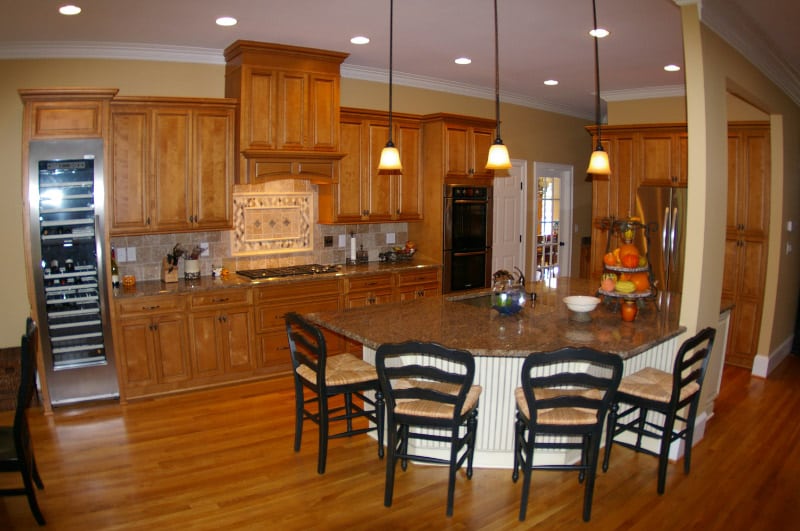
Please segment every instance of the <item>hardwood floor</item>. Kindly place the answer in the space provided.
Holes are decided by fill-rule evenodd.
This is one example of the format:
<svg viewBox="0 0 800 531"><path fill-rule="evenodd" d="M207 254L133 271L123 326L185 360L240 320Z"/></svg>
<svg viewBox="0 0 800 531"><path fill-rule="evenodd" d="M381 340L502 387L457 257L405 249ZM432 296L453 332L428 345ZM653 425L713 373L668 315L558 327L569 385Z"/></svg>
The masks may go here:
<svg viewBox="0 0 800 531"><path fill-rule="evenodd" d="M398 469L393 507L383 507L384 462L378 459L374 441L366 436L331 441L326 475L316 475L316 428L307 425L300 453L293 452L293 395L288 378L138 402L127 405L107 404L58 409L52 418L30 411L38 464L46 487L38 496L50 530L317 529L697 529L790 529L800 520L800 357L792 355L766 380L752 378L746 370L734 367L725 368L721 394L703 440L694 449L691 476L683 476L681 463L670 465L665 496L656 495L656 458L615 447L609 472L598 474L591 523L581 521L582 488L574 472L534 472L527 522L517 522L521 484L512 482L510 470L476 469L471 482L461 472L456 483L455 516L445 518L446 474L442 468L410 464L407 473ZM7 497L0 500L0 529L37 529L24 497ZM2 473L3 486L19 477Z"/></svg>

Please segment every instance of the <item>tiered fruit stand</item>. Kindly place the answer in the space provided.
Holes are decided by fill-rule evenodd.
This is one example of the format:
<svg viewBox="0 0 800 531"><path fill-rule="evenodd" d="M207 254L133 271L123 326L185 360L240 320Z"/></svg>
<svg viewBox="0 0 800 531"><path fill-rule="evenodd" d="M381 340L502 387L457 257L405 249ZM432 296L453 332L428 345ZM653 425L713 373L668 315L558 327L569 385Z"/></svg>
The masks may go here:
<svg viewBox="0 0 800 531"><path fill-rule="evenodd" d="M626 274L647 273L649 290L639 290L627 293L616 291L607 291L598 287L597 295L603 297L606 302L616 305L620 301L636 301L638 305L642 306L645 300L654 297L656 289L653 284L653 275L649 256L650 242L650 231L657 229L656 223L646 224L637 220L625 219L617 219L613 218L603 218L598 222L600 229L607 231L608 236L607 240L606 253L612 252L612 242L617 240L631 245L640 231L644 240L644 253L640 252L640 256L644 256L646 260L646 265L634 267L626 267L622 265L610 265L604 262L604 271L613 273L619 276Z"/></svg>

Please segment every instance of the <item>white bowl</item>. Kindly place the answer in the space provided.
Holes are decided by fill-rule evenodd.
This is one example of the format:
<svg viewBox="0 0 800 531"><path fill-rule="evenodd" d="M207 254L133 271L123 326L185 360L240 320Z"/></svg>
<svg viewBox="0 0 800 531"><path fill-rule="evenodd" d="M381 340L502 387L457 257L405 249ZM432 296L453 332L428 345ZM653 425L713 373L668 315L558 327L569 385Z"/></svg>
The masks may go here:
<svg viewBox="0 0 800 531"><path fill-rule="evenodd" d="M601 301L599 298L591 296L583 296L578 295L574 296L569 296L562 299L569 309L575 312L584 313L594 310Z"/></svg>

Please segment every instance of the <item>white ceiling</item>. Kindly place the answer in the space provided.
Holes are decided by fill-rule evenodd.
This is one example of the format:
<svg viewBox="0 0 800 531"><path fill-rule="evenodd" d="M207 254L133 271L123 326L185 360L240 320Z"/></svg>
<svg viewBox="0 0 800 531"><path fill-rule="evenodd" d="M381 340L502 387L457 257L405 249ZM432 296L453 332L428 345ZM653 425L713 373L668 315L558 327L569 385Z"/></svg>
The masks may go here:
<svg viewBox="0 0 800 531"><path fill-rule="evenodd" d="M388 63L389 0L73 0L84 10L79 16L65 17L56 11L66 0L0 0L4 14L0 21L0 58L49 57L115 57L224 63L222 50L238 38L342 51L350 54L343 66L343 76L386 81ZM499 0L501 100L592 119L594 95L593 43L587 32L592 26L591 0ZM395 0L394 12L394 82L494 98L493 0ZM662 67L669 63L684 65L679 4L697 0L597 0L598 24L610 30L611 36L599 41L602 97L608 100L683 93L684 72L668 73ZM800 2L794 0L702 0L702 20L755 62L800 105L800 47L791 35L800 16ZM239 24L228 28L217 27L213 20L222 15L237 17ZM368 46L353 46L348 40L359 33L373 39ZM470 66L457 66L452 61L463 54L474 60ZM561 82L554 88L542 84L549 77Z"/></svg>

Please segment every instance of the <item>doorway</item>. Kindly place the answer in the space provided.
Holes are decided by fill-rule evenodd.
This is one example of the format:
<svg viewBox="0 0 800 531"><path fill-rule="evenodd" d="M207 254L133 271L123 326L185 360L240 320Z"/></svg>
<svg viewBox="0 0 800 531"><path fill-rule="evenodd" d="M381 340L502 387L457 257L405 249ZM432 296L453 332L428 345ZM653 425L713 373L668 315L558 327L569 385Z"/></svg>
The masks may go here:
<svg viewBox="0 0 800 531"><path fill-rule="evenodd" d="M534 233L533 237L534 245L532 255L534 279L553 286L558 276L570 276L571 270L572 197L573 167L569 165L534 162L534 197L533 205Z"/></svg>
<svg viewBox="0 0 800 531"><path fill-rule="evenodd" d="M509 176L495 178L493 185L493 234L492 257L492 272L502 269L512 272L517 268L524 272L526 265L525 236L526 232L527 192L526 178L527 174L527 160L512 160L512 166L509 170Z"/></svg>

